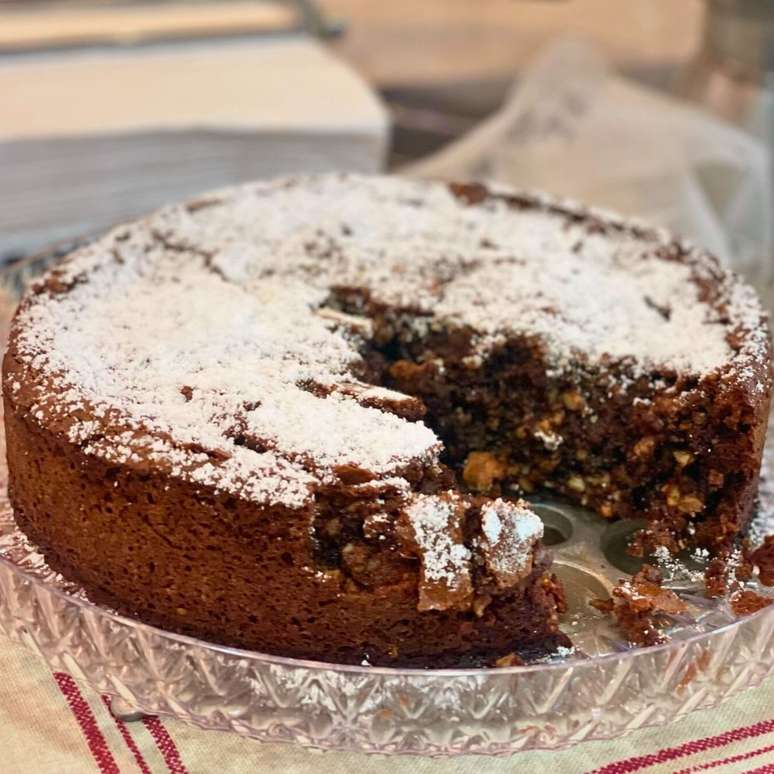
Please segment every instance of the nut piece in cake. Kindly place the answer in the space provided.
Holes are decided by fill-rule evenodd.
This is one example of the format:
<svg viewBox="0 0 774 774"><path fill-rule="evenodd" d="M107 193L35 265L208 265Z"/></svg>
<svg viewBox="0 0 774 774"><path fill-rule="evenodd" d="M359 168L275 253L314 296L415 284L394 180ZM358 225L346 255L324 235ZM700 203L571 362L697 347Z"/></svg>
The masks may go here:
<svg viewBox="0 0 774 774"><path fill-rule="evenodd" d="M493 484L504 477L507 472L507 466L490 452L474 451L469 454L466 460L463 471L463 478L466 484L475 490L483 492L490 490Z"/></svg>

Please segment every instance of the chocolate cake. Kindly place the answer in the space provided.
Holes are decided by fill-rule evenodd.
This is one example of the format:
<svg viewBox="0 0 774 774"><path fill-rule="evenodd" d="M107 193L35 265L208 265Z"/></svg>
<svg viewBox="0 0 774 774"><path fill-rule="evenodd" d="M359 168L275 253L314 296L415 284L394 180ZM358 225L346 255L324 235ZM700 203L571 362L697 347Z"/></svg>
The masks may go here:
<svg viewBox="0 0 774 774"><path fill-rule="evenodd" d="M704 252L655 229L543 197L489 191L482 186L429 184L389 178L331 175L259 183L214 193L124 225L67 257L31 288L16 314L3 369L11 501L19 524L54 568L83 585L93 599L167 629L276 654L356 663L428 665L518 663L569 644L557 626L564 599L541 539L542 524L519 495L547 489L611 518L645 518L636 548L701 546L722 553L744 533L755 499L771 386L769 333L754 292Z"/></svg>

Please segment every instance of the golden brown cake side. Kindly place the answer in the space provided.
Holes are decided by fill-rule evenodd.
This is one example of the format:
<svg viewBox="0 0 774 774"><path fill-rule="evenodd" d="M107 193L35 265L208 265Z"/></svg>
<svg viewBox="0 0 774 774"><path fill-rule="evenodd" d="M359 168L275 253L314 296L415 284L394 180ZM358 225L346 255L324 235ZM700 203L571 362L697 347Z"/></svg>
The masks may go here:
<svg viewBox="0 0 774 774"><path fill-rule="evenodd" d="M516 651L527 658L545 655L571 643L558 629L558 614L564 605L561 590L549 567L549 558L539 544L522 546L530 568L511 587L501 588L482 568L476 571L474 593L442 610L418 606L419 563L376 533L351 540L349 548L366 553L358 558L346 555L342 566L331 567L310 537L310 526L324 503L295 510L266 507L166 476L153 465L113 465L86 453L60 435L39 426L29 413L5 400L6 426L11 485L10 494L19 526L40 549L52 567L83 586L94 601L168 630L276 655L340 662L426 666L481 665ZM350 508L349 520L363 522L374 510L367 501L360 510ZM468 529L476 529L479 511L471 508ZM13 354L7 354L5 372L14 373Z"/></svg>

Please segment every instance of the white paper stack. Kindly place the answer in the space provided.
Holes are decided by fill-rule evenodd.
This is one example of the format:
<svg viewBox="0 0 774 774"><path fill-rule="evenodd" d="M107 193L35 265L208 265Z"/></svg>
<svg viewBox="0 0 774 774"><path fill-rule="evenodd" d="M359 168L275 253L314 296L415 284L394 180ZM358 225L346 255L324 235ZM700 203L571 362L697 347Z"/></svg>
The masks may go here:
<svg viewBox="0 0 774 774"><path fill-rule="evenodd" d="M58 239L91 232L176 199L223 185L280 174L340 169L375 172L382 166L388 135L387 113L373 92L357 75L313 39L300 36L280 36L237 42L204 43L0 57L0 256L27 252Z"/></svg>

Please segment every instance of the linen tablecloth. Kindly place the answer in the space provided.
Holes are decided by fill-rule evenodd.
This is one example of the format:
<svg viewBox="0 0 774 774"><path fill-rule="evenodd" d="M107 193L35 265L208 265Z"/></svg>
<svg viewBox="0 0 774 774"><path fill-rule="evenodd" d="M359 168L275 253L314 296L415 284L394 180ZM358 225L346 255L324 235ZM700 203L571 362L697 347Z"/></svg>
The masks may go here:
<svg viewBox="0 0 774 774"><path fill-rule="evenodd" d="M65 672L51 673L43 661L25 648L2 638L0 644L0 773L5 774L186 774L241 774L249 772L275 772L279 774L328 774L352 772L359 774L459 774L517 772L543 773L652 774L699 772L774 774L774 677L757 689L742 694L715 710L698 712L665 728L642 730L613 741L582 743L560 752L528 752L501 759L472 756L438 761L413 757L379 757L348 753L314 753L295 746L259 743L230 733L200 730L169 718L149 717L125 724L110 713L110 700L79 684Z"/></svg>

